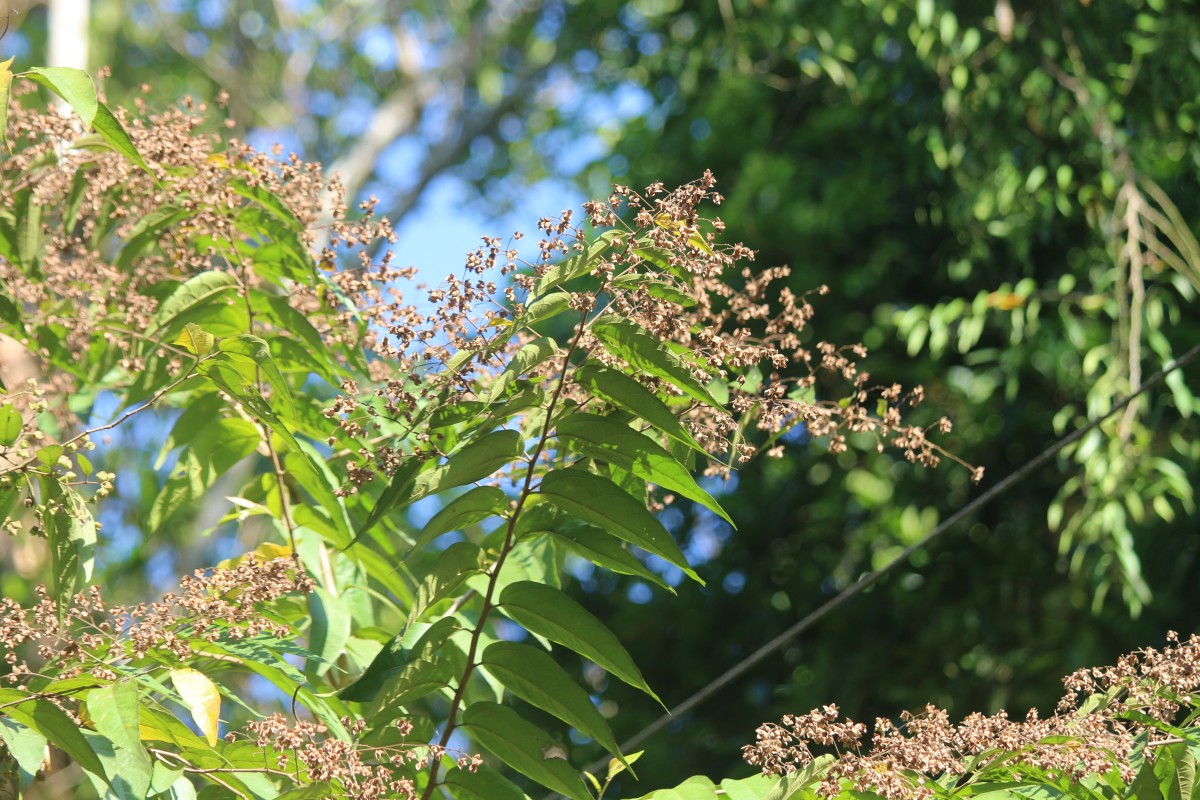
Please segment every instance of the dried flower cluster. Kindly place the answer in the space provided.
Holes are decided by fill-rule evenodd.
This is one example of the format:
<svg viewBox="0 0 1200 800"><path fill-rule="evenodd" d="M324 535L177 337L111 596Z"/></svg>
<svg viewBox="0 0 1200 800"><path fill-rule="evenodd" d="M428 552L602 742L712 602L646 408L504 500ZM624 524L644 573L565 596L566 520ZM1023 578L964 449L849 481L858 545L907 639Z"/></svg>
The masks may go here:
<svg viewBox="0 0 1200 800"><path fill-rule="evenodd" d="M1015 780L1024 766L1075 780L1115 771L1126 784L1135 777L1131 759L1138 737L1148 737L1147 755L1153 759L1153 748L1162 737L1155 726L1144 721L1147 716L1165 724L1200 706L1200 636L1193 635L1184 643L1172 632L1164 650L1146 649L1123 656L1115 666L1081 670L1063 679L1068 691L1054 715L1044 720L1032 709L1023 721L1012 721L1004 711L994 715L973 714L953 725L945 711L929 705L921 714L904 714L899 728L886 719L877 719L869 749L865 746L866 725L839 719L838 707L831 705L804 715L785 716L780 723L766 723L757 730L756 743L742 748L747 762L761 767L764 774L789 774L814 762L813 746L831 749L836 758L820 777L819 794L831 798L847 788L878 793L889 800L923 800L934 794L927 784L949 775L961 786L989 772L1006 771Z"/></svg>
<svg viewBox="0 0 1200 800"><path fill-rule="evenodd" d="M234 640L260 635L287 636L291 631L261 614L259 606L292 592L308 592L314 583L291 558L279 558L260 564L253 556L229 569L200 571L182 580L179 594L167 594L155 603L107 607L97 586L75 596L69 606L61 610L44 587L37 587L39 601L28 610L9 598L0 599L0 646L11 669L6 681L21 687L40 673L28 659L53 663L55 679L89 673L104 679L116 679L111 665L127 659L137 659L158 648L184 660L192 656L192 641L216 641L223 636ZM23 659L21 650L29 645L34 651Z"/></svg>
<svg viewBox="0 0 1200 800"><path fill-rule="evenodd" d="M589 330L598 319L617 318L632 322L679 355L702 386L716 378L732 381L728 409L693 401L682 417L697 441L713 456L708 474L727 474L733 463L751 458L757 447L737 435L747 414L769 440L802 423L813 436L826 437L833 452L845 450L847 433L872 433L880 449L890 441L911 461L934 467L948 453L928 438L929 428L903 424L900 411L917 406L924 397L920 387L906 393L898 386L873 387L856 361L867 354L864 346L805 345L806 328L815 311L807 299L782 288L770 299L774 283L790 274L788 268L758 269L741 265L756 255L742 243L727 245L716 242L724 223L699 216L702 203L721 203L712 174L669 193L659 182L640 194L620 185L607 200L583 205L594 231L611 229L606 248L590 267L594 290L572 292L566 304L576 325L573 346L527 370L531 382L549 378L567 380L565 397L580 404L597 402L571 380L570 370L586 359L621 368L651 389L681 396L680 390L606 349ZM466 259L463 278L451 277L427 296L437 309L427 317L400 301L382 305L378 288L392 273L373 274L365 265L361 282L341 287L385 334L369 343L380 358L372 363L382 383L373 387L347 382L326 416L339 419L347 454L357 454L360 463L349 467L350 490L374 478L374 469L389 475L408 455L395 450L384 426L388 421L411 431L422 408L475 399L534 337L504 324L529 310L525 303L558 257L583 258L591 254L584 228L573 227L569 210L556 220L541 219L538 254L533 263L521 260L518 250L491 237ZM415 433L415 457L444 456L428 434ZM815 399L826 392L837 398L837 386L820 386L822 373L849 389L844 399ZM513 278L502 292L487 271ZM946 433L950 422L944 418L930 427ZM783 446L773 445L767 454L781 456ZM375 445L362 444L363 436L374 437ZM763 364L769 374L754 377Z"/></svg>
<svg viewBox="0 0 1200 800"><path fill-rule="evenodd" d="M338 796L353 800L376 800L380 798L398 798L402 800L415 800L417 793L412 779L400 775L402 768L422 770L433 760L439 760L447 754L442 748L424 743L403 744L373 747L331 736L326 725L319 722L300 720L290 724L284 715L276 713L260 721L248 722L246 727L256 746L264 751L264 769L283 772L293 768L289 776L303 784L331 784L342 788ZM483 760L478 754L461 754L456 759L457 767L474 772ZM353 738L367 729L365 721L346 718L341 721ZM412 733L412 724L405 719L396 723L401 739ZM225 737L229 741L238 741L239 735L232 732Z"/></svg>

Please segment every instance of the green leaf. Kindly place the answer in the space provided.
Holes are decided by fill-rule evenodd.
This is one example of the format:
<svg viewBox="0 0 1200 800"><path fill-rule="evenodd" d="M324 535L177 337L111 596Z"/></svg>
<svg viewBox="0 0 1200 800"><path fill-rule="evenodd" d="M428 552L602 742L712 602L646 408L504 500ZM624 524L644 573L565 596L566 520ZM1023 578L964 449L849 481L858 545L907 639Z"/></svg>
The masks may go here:
<svg viewBox="0 0 1200 800"><path fill-rule="evenodd" d="M81 206L91 179L90 170L82 166L75 170L63 207L63 231L69 234L74 230Z"/></svg>
<svg viewBox="0 0 1200 800"><path fill-rule="evenodd" d="M699 445L679 420L661 400L638 382L619 371L589 362L576 371L574 378L595 395L641 418L669 437L707 456L706 451Z"/></svg>
<svg viewBox="0 0 1200 800"><path fill-rule="evenodd" d="M119 121L104 104L99 104L92 125L95 129L108 143L115 151L121 154L148 173L154 174Z"/></svg>
<svg viewBox="0 0 1200 800"><path fill-rule="evenodd" d="M240 179L228 181L228 187L238 194L253 201L268 211L277 219L298 233L303 233L304 227L291 210L280 198L259 186L251 185Z"/></svg>
<svg viewBox="0 0 1200 800"><path fill-rule="evenodd" d="M22 430L24 422L22 415L14 405L10 404L0 405L0 447L10 447L17 442Z"/></svg>
<svg viewBox="0 0 1200 800"><path fill-rule="evenodd" d="M528 800L528 796L518 787L498 772L486 766L480 766L473 772L466 769L452 769L446 774L443 784L453 790L453 796L457 798L474 798L474 800Z"/></svg>
<svg viewBox="0 0 1200 800"><path fill-rule="evenodd" d="M45 759L47 739L35 730L19 725L7 716L0 716L0 738L17 764L19 772L19 786L23 791L37 776Z"/></svg>
<svg viewBox="0 0 1200 800"><path fill-rule="evenodd" d="M628 653L613 634L597 619L571 598L557 589L530 581L512 583L502 592L499 605L504 613L531 632L563 645L589 659L623 681L658 700L657 695L650 689Z"/></svg>
<svg viewBox="0 0 1200 800"><path fill-rule="evenodd" d="M75 721L48 699L31 699L29 693L16 689L0 688L0 705L3 705L5 714L21 725L36 731L64 752L85 770L98 776L107 782L108 778L102 763L84 737Z"/></svg>
<svg viewBox="0 0 1200 800"><path fill-rule="evenodd" d="M441 553L432 569L424 577L414 593L413 603L407 621L408 626L416 623L429 607L456 591L468 577L481 571L482 552L478 546L469 542L456 542L448 547Z"/></svg>
<svg viewBox="0 0 1200 800"><path fill-rule="evenodd" d="M388 682L400 675L408 668L427 657L433 657L437 651L459 628L458 622L452 617L445 617L430 625L409 626L403 633L392 637L376 656L359 679L339 692L337 697L352 702L368 702L375 698Z"/></svg>
<svg viewBox="0 0 1200 800"><path fill-rule="evenodd" d="M51 591L61 611L85 581L89 580L92 573L97 536L96 523L83 499L73 490L64 486L53 477L44 476L41 480L44 501L54 507L42 513L41 518L51 553Z"/></svg>
<svg viewBox="0 0 1200 800"><path fill-rule="evenodd" d="M443 428L474 419L481 415L486 407L484 403L478 401L462 400L455 403L439 405L437 409L430 414L427 425L431 429L438 429Z"/></svg>
<svg viewBox="0 0 1200 800"><path fill-rule="evenodd" d="M340 370L333 357L333 352L327 347L320 334L306 316L290 306L287 297L273 294L268 295L254 290L250 298L256 312L270 317L282 328L297 338L300 344L307 349L308 353L320 366L321 375L332 384L338 383L337 376ZM273 349L278 342L288 340L277 340L271 342Z"/></svg>
<svg viewBox="0 0 1200 800"><path fill-rule="evenodd" d="M612 285L614 289L636 289L643 288L652 296L678 305L685 308L695 305L696 301L694 297L673 284L663 281L650 278L646 274L636 273L630 273L613 278Z"/></svg>
<svg viewBox="0 0 1200 800"><path fill-rule="evenodd" d="M520 322L525 325L532 325L558 315L563 311L568 308L571 297L571 293L564 291L556 291L535 300L527 307L525 313L520 318Z"/></svg>
<svg viewBox="0 0 1200 800"><path fill-rule="evenodd" d="M509 500L502 490L495 486L478 486L455 498L434 515L425 526L412 550L417 551L439 536L451 531L461 530L473 524L491 517L502 515L509 505Z"/></svg>
<svg viewBox="0 0 1200 800"><path fill-rule="evenodd" d="M1158 778L1155 773L1154 766L1150 761L1144 761L1142 766L1130 787L1127 797L1139 800L1165 800L1161 791Z"/></svg>
<svg viewBox="0 0 1200 800"><path fill-rule="evenodd" d="M373 506L359 533L370 530L391 510L407 502L415 485L416 476L427 462L415 457L410 457L401 464L389 479L389 483Z"/></svg>
<svg viewBox="0 0 1200 800"><path fill-rule="evenodd" d="M451 488L475 482L488 477L502 467L515 461L523 452L523 439L517 431L503 430L486 434L470 442L449 456L445 463L417 476L411 501Z"/></svg>
<svg viewBox="0 0 1200 800"><path fill-rule="evenodd" d="M776 776L767 776L759 774L747 778L735 780L731 779L722 780L719 786L724 793L725 800L760 800L779 783L780 779Z"/></svg>
<svg viewBox="0 0 1200 800"><path fill-rule="evenodd" d="M640 478L699 503L723 518L732 525L732 521L713 497L696 484L689 471L667 451L644 435L613 419L588 413L574 413L562 419L557 426L558 436L582 454L617 465L632 472Z"/></svg>
<svg viewBox="0 0 1200 800"><path fill-rule="evenodd" d="M594 268L601 258L610 248L615 240L625 238L628 234L620 230L610 230L598 236L596 240L587 245L586 252L568 259L549 268L538 281L535 292L539 299L550 289L564 282L586 274Z"/></svg>
<svg viewBox="0 0 1200 800"><path fill-rule="evenodd" d="M1158 780L1160 790L1164 800L1192 800L1200 795L1200 785L1197 781L1197 754L1200 750L1194 744L1189 748L1187 742L1177 742L1158 746L1154 749L1155 759L1153 765L1153 770Z"/></svg>
<svg viewBox="0 0 1200 800"><path fill-rule="evenodd" d="M87 696L87 709L98 733L110 742L114 749L114 769L108 769L113 779L113 788L122 796L145 798L152 780L153 764L141 742L140 729L140 706L137 683L126 681L91 690Z"/></svg>
<svg viewBox="0 0 1200 800"><path fill-rule="evenodd" d="M643 503L631 496L611 481L578 468L550 471L544 476L538 491L555 506L622 540L660 557L684 571L694 580L703 583L690 568L685 557L668 532Z"/></svg>
<svg viewBox="0 0 1200 800"><path fill-rule="evenodd" d="M119 254L116 260L117 267L124 271L132 269L136 259L152 247L157 245L163 234L167 229L181 221L195 216L200 208L182 208L172 205L167 205L156 209L137 221L126 234Z"/></svg>
<svg viewBox="0 0 1200 800"><path fill-rule="evenodd" d="M212 420L194 433L194 439L183 453L155 499L146 520L147 529L154 531L176 518L177 514L190 507L238 462L254 453L262 440L262 432L249 420L229 417Z"/></svg>
<svg viewBox="0 0 1200 800"><path fill-rule="evenodd" d="M704 776L693 776L676 787L656 791L642 797L637 800L721 800L717 794L716 787L711 780Z"/></svg>
<svg viewBox="0 0 1200 800"><path fill-rule="evenodd" d="M472 737L511 768L548 788L574 800L592 800L576 770L565 760L544 755L558 748L553 739L509 708L491 702L476 702L465 710L461 727L467 729Z"/></svg>
<svg viewBox="0 0 1200 800"><path fill-rule="evenodd" d="M184 313L198 306L213 300L236 288L237 282L235 278L227 273L218 271L207 271L194 276L186 281L161 303L152 318L148 328L152 334L170 325L172 321Z"/></svg>
<svg viewBox="0 0 1200 800"><path fill-rule="evenodd" d="M621 574L635 576L675 594L675 590L660 576L650 570L618 540L603 529L586 524L565 514L560 514L563 520L552 533L569 551L599 567ZM521 516L527 516L528 511Z"/></svg>
<svg viewBox="0 0 1200 800"><path fill-rule="evenodd" d="M409 704L432 693L446 688L458 673L449 655L441 650L458 628L457 622L452 618L446 618L429 627L406 655L407 659L402 667L388 674L369 705L366 716L377 727L408 713Z"/></svg>
<svg viewBox="0 0 1200 800"><path fill-rule="evenodd" d="M218 347L221 352L235 358L249 359L262 373L265 379L273 390L274 407L282 407L282 412L289 418L295 418L295 406L287 383L271 355L269 346L262 338L248 334L242 334L223 339Z"/></svg>
<svg viewBox="0 0 1200 800"><path fill-rule="evenodd" d="M483 401L490 405L500 398L515 380L552 357L559 351L555 341L548 337L540 337L534 341L520 348L500 375L490 384Z"/></svg>
<svg viewBox="0 0 1200 800"><path fill-rule="evenodd" d="M609 316L598 319L592 326L592 332L610 352L626 361L631 367L667 381L695 399L711 407L717 407L721 405L694 376L691 370L653 336L636 324Z"/></svg>
<svg viewBox="0 0 1200 800"><path fill-rule="evenodd" d="M64 67L34 67L21 74L49 89L67 102L82 119L87 127L91 126L100 105L94 84L90 76L82 70Z"/></svg>
<svg viewBox="0 0 1200 800"><path fill-rule="evenodd" d="M142 750L139 730L140 722L140 706L136 682L126 680L92 689L87 695L87 705L88 713L95 725L97 732L109 739L118 747L133 750ZM146 764L148 771L149 763L148 756Z"/></svg>
<svg viewBox="0 0 1200 800"><path fill-rule="evenodd" d="M34 194L30 187L16 193L14 200L14 209L17 222L16 235L16 249L21 265L36 274L40 264L42 244L44 240L44 232L42 228L43 205L34 201Z"/></svg>
<svg viewBox="0 0 1200 800"><path fill-rule="evenodd" d="M483 652L482 665L516 696L556 717L597 742L614 755L619 755L619 748L606 721L592 702L587 692L575 682L551 656L542 650L520 643L501 641L491 645Z"/></svg>
<svg viewBox="0 0 1200 800"><path fill-rule="evenodd" d="M321 659L310 664L310 668L314 668L317 675L324 674L343 653L351 632L351 620L350 615L341 599L322 587L317 587L307 596L312 622L310 633L310 649Z"/></svg>

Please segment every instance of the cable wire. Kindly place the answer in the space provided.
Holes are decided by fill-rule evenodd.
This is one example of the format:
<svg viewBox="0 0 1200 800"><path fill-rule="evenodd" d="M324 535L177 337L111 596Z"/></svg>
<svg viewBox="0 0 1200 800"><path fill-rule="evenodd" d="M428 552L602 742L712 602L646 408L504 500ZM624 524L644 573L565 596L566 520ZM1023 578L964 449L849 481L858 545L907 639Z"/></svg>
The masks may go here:
<svg viewBox="0 0 1200 800"><path fill-rule="evenodd" d="M853 597L877 582L906 560L917 550L926 546L964 518L988 504L1055 456L1065 448L1102 424L1147 391L1164 381L1169 374L1185 366L1200 355L1200 345L1196 345L1151 376L1135 391L1120 400L1101 416L1060 439L955 512L921 539L903 550L885 566L865 574L838 594L762 646L620 745L621 752L628 752L675 719L704 703L718 691L749 670L788 642L806 631ZM591 763L586 769L593 773L608 763L607 758Z"/></svg>

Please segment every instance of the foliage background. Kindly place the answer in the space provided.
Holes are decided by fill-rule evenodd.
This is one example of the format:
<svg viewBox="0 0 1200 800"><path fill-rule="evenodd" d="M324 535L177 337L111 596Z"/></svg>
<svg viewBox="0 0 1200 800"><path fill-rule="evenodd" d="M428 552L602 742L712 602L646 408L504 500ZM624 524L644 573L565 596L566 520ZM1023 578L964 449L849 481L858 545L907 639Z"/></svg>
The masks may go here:
<svg viewBox="0 0 1200 800"><path fill-rule="evenodd" d="M625 183L678 182L711 167L730 201L721 214L769 264L790 263L797 291L828 283L834 291L817 306L822 337L869 344L875 378L925 384L933 405L956 421L954 448L998 478L1132 385L1131 342L1144 375L1198 337L1193 270L1152 258L1141 271L1146 302L1128 306L1134 271L1121 262L1120 193L1131 171L1158 184L1195 230L1200 38L1194 3L1178 0L1043 4L869 0L832 2L640 2L321 5L181 3L160 6L97 1L93 8L93 65L112 65L109 95L127 95L153 70L155 97L231 91L231 114L252 142L278 138L307 157L369 165L358 189L381 194L383 211L403 218L440 179L475 188L479 214L524 201L527 186L548 175L593 191L612 175ZM1178 383L1092 447L1032 476L1014 493L708 704L652 741L638 771L651 787L694 773L729 774L755 724L835 700L855 718L889 715L933 701L958 712L1052 704L1061 674L1161 638L1166 629L1195 630L1199 541L1190 498L1200 456L1189 391ZM876 566L971 496L965 474L917 471L886 456L828 456L795 440L783 461L755 463L721 499L739 525L735 535L699 512L671 518L710 586L671 596L622 579L582 576L570 589L617 630L667 704L680 700L871 566ZM145 575L162 548L174 553L167 568L203 560L186 528L172 540L131 546L107 565L112 576ZM654 718L653 706L609 685L604 697L619 706L618 739ZM44 40L42 11L31 6L17 30L33 64ZM16 572L5 572L5 594L20 594ZM137 438L117 442L136 453Z"/></svg>

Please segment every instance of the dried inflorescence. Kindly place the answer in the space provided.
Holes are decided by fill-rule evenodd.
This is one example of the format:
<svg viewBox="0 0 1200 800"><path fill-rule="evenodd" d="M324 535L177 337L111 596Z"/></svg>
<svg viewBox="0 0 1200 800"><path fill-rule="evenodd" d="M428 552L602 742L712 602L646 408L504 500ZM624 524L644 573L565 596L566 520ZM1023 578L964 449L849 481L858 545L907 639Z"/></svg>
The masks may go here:
<svg viewBox="0 0 1200 800"><path fill-rule="evenodd" d="M681 413L695 439L711 454L708 474L727 474L733 464L750 458L758 448L740 435L748 418L772 444L767 455L781 455L780 435L800 424L812 435L826 438L833 452L844 450L847 434L872 434L880 450L889 441L910 460L932 467L949 454L928 437L931 429L947 433L950 422L943 418L928 428L904 424L901 414L923 400L921 387L905 392L898 386L874 387L857 362L867 354L863 345L804 344L814 310L807 298L775 285L790 274L788 268L752 268L754 252L742 244L719 244L722 221L700 216L703 203L721 203L712 174L670 192L657 183L641 194L619 185L607 200L583 204L594 234L608 228L608 246L591 265L592 290L571 292L567 307L574 322L572 344L526 373L532 381L549 378L565 382L563 397L582 405L596 400L571 380L571 371L585 359L620 368L652 390L683 396L676 386L638 369L604 347L589 330L597 319L614 317L633 323L679 354L701 386L717 378L731 383L728 408L692 402ZM379 304L376 296L358 298L386 334L372 340L380 382L374 387L348 382L327 415L338 418L348 454L358 455L359 463L349 469L350 489L393 471L405 458L443 457L430 437L414 432L412 453L399 453L386 433L385 420L412 429L422 408L476 398L534 336L497 323L524 315L531 294L559 257L582 257L590 252L584 228L574 227L572 213L539 221L538 254L532 263L520 260L518 249L491 237L467 258L463 275L428 293L436 311L424 319L403 303ZM349 296L372 289L367 269L360 284L344 288ZM512 279L502 292L487 272ZM846 388L824 386L823 375Z"/></svg>
<svg viewBox="0 0 1200 800"><path fill-rule="evenodd" d="M314 583L292 558L277 558L261 564L252 556L230 569L200 570L181 581L181 592L168 594L155 602L132 606L106 606L96 585L75 596L70 604L61 609L43 586L36 589L39 601L29 610L9 598L0 599L0 647L12 671L5 677L10 683L23 684L39 672L21 653L22 648L30 646L37 661L54 663L56 679L87 673L106 679L116 678L110 666L124 659L139 659L154 650L165 650L181 660L192 656L192 641L214 642L223 637L235 640L259 635L288 636L291 630L261 614L260 606L289 593L310 591Z"/></svg>
<svg viewBox="0 0 1200 800"><path fill-rule="evenodd" d="M87 171L72 225L50 225L37 281L0 259L0 278L30 311L29 326L61 329L64 348L84 352L98 336L117 352L118 365L131 374L147 368L147 359L165 359L173 375L185 366L186 353L144 341L159 304L152 286L215 269L234 276L243 293L261 282L248 260L255 244L234 222L249 190L264 190L288 208L309 232L305 244L318 250L323 282L289 282L288 303L307 317L330 348L367 348L368 382L347 381L326 415L339 421L339 433L328 442L344 460L345 495L410 459L444 456L417 422L422 410L475 398L534 336L502 324L524 313L531 291L555 260L587 252L586 234L569 213L539 221L536 257L522 259L519 232L507 243L489 236L467 256L461 276L449 276L417 303L401 288L415 277L415 269L392 266L395 234L369 198L350 221L342 188L293 154L283 161L212 132L209 109L186 102L162 114L115 110L148 163L166 166L160 184L118 154L60 147L77 135L69 119L14 104L9 133L16 145L2 176L38 175L31 202L64 213L76 174ZM781 455L780 435L800 424L836 452L846 449L848 434L871 434L880 448L890 442L910 460L932 467L949 454L928 438L930 428L949 429L945 419L928 428L904 423L901 413L920 403L922 391L873 386L857 363L867 353L862 345L805 344L814 310L808 297L778 286L789 268L758 268L749 246L719 243L722 220L704 218L703 205L723 201L709 172L701 179L671 191L656 182L641 193L619 185L607 200L583 204L587 224L617 234L591 271L592 289L572 292L568 308L577 316L576 366L584 358L632 369L588 334L595 318L614 313L676 349L702 384L715 378L731 380L728 408L692 403L681 414L697 440L712 456L707 472L722 475L758 450L741 433L751 421L768 441L767 455ZM126 241L143 221L177 211L187 217L157 237L158 248L139 246L138 270L117 266L96 226L123 219L111 235ZM550 358L529 376L569 380L566 358ZM650 388L676 394L679 390L647 374L636 375ZM566 397L584 402L583 391L568 385ZM14 203L14 191L5 191L0 207Z"/></svg>
<svg viewBox="0 0 1200 800"><path fill-rule="evenodd" d="M949 775L961 786L979 777L984 771L1007 770L1015 777L1026 766L1076 781L1115 770L1123 782L1132 781L1135 772L1130 760L1139 737L1147 737L1148 755L1151 759L1159 729L1145 717L1168 724L1200 705L1200 636L1193 635L1184 643L1172 632L1167 647L1160 651L1150 648L1123 656L1115 666L1080 670L1064 679L1068 691L1054 715L1044 720L1032 709L1023 721L1011 721L1005 711L991 716L975 713L953 725L945 711L929 705L918 715L905 713L898 728L887 719L877 719L869 748L864 747L865 725L841 719L836 705L762 725L756 733L756 743L742 748L745 759L768 774L787 775L814 762L813 746L830 748L836 758L820 777L819 794L831 798L846 788L875 792L891 800L923 800L933 794L926 784Z"/></svg>
<svg viewBox="0 0 1200 800"><path fill-rule="evenodd" d="M403 774L412 770L421 771L433 760L440 760L448 754L443 748L425 743L417 743L372 747L355 741L333 737L324 723L302 720L291 722L282 714L276 713L260 721L248 722L246 727L255 745L263 750L266 770L290 771L291 777L301 783L340 785L343 793L338 796L352 800L377 800L381 798L399 798L403 800L415 800L417 794L414 782ZM478 754L461 754L454 758L458 767L474 772L483 761ZM342 723L352 737L356 737L366 729L365 721L343 718ZM401 739L412 733L412 723L401 719L397 724ZM225 737L229 741L237 741L241 735L232 732Z"/></svg>

